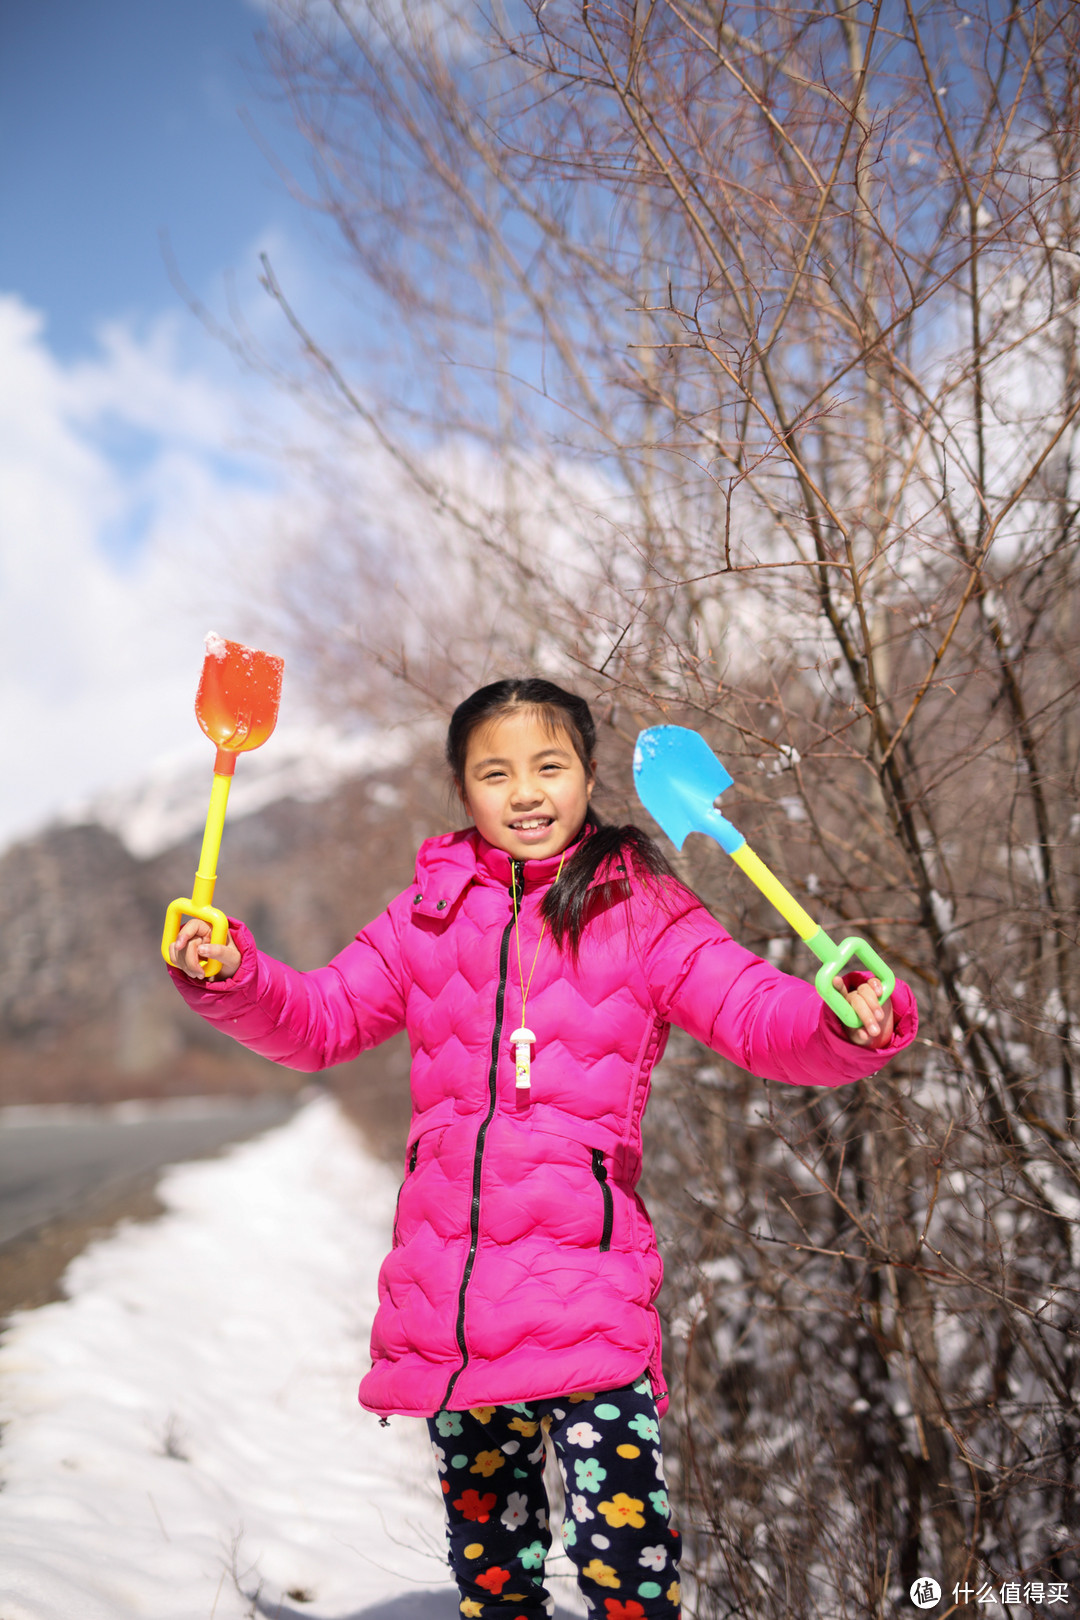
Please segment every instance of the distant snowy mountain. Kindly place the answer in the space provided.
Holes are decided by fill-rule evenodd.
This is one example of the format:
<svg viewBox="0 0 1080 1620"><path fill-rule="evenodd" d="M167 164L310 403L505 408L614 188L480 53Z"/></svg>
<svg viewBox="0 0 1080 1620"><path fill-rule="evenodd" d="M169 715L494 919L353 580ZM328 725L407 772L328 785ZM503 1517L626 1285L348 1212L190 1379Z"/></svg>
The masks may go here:
<svg viewBox="0 0 1080 1620"><path fill-rule="evenodd" d="M264 747L240 757L230 793L228 812L230 824L287 797L303 802L321 802L346 780L374 771L393 769L409 758L424 739L424 728L413 726L346 734L326 724L303 729L278 730ZM200 831L205 820L213 763L213 749L208 742L196 750L166 761L140 782L73 806L59 819L64 826L99 824L115 834L133 856L141 860L152 858Z"/></svg>

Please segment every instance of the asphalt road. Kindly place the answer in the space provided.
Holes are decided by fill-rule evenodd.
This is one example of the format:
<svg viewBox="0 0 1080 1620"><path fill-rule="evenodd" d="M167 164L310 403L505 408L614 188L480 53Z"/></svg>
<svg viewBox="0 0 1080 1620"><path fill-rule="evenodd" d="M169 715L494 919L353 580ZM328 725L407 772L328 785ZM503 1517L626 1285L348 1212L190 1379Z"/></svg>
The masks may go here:
<svg viewBox="0 0 1080 1620"><path fill-rule="evenodd" d="M114 1197L158 1169L175 1162L208 1156L226 1145L257 1134L287 1119L297 1106L292 1098L269 1096L250 1099L189 1098L157 1103L127 1103L108 1108L0 1108L0 1247L30 1233L47 1222L72 1215L101 1199Z"/></svg>

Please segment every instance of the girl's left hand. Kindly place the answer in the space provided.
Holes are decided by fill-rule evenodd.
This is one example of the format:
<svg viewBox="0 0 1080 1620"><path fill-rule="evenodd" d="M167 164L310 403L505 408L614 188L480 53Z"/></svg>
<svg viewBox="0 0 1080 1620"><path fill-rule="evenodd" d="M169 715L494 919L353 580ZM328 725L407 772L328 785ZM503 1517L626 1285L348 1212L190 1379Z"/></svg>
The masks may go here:
<svg viewBox="0 0 1080 1620"><path fill-rule="evenodd" d="M833 980L833 987L841 992L860 1018L861 1027L853 1029L843 1025L844 1035L855 1045L875 1049L887 1046L893 1037L894 1021L891 999L881 1002L882 983L875 977L865 980L849 988L840 976Z"/></svg>

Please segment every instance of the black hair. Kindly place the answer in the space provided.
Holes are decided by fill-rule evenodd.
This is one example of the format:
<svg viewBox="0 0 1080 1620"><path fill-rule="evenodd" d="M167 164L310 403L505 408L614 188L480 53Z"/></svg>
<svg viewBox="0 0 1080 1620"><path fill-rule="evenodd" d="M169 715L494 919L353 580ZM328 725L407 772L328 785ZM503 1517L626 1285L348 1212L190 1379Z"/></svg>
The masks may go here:
<svg viewBox="0 0 1080 1620"><path fill-rule="evenodd" d="M558 946L568 945L576 957L589 913L589 889L599 873L608 865L614 877L620 866L656 879L676 877L654 840L633 824L619 826L603 823L589 806L583 826L589 831L545 897L542 912ZM587 702L544 678L503 679L480 688L458 706L451 717L446 740L446 760L458 790L464 798L466 761L469 741L477 727L521 708L531 709L554 730L565 731L589 779L593 777L597 728Z"/></svg>

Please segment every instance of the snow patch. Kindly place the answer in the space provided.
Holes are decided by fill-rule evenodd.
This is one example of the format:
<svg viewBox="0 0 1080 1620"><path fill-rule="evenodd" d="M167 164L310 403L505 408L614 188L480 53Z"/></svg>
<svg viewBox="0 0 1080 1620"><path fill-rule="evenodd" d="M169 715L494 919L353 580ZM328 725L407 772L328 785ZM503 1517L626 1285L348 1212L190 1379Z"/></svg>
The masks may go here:
<svg viewBox="0 0 1080 1620"><path fill-rule="evenodd" d="M366 1154L332 1101L318 1098L283 1127L232 1151L226 1159L173 1168L160 1186L169 1214L154 1224L125 1227L78 1258L68 1274L69 1301L16 1315L0 1350L0 1406L5 1424L0 1540L5 1546L0 1605L5 1620L189 1620L195 1615L240 1620L261 1580L268 1613L292 1590L309 1592L319 1616L347 1615L418 1588L448 1589L440 1503L422 1421L395 1418L385 1430L357 1405L381 1256L389 1244L397 1178Z"/></svg>
<svg viewBox="0 0 1080 1620"><path fill-rule="evenodd" d="M0 1612L5 1620L229 1620L298 1613L302 1601L319 1620L342 1620L409 1594L409 1613L435 1620L458 1611L445 1560L442 1501L423 1420L395 1417L385 1429L356 1403L356 1385L366 1368L380 1261L389 1245L399 1178L368 1154L334 1102L319 1095L280 1127L218 1159L169 1169L157 1190L169 1213L152 1224L124 1226L77 1258L65 1278L68 1300L14 1316L0 1346L0 1419L4 1426L0 1504ZM558 1542L544 1574L564 1613L582 1614L569 1561Z"/></svg>

